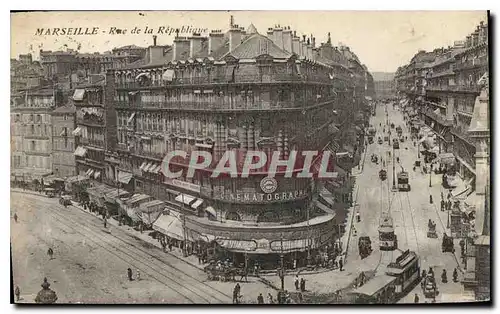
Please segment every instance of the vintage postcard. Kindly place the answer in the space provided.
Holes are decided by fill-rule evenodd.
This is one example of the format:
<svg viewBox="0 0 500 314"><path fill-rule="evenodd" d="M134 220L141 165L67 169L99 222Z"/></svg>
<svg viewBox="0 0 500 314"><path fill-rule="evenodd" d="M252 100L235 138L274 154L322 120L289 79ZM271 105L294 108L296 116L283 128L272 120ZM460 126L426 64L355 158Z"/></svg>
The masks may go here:
<svg viewBox="0 0 500 314"><path fill-rule="evenodd" d="M490 191L489 12L483 11L109 11L11 12L10 109L11 150L10 191L12 294L13 303L104 304L365 304L489 302L491 298L490 267Z"/></svg>

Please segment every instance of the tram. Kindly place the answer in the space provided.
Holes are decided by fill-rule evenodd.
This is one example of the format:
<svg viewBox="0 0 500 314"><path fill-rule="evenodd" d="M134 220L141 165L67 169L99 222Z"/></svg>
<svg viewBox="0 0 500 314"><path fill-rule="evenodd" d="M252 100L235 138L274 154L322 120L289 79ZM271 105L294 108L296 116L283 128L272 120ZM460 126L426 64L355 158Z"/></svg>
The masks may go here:
<svg viewBox="0 0 500 314"><path fill-rule="evenodd" d="M382 275L378 275L371 279L363 285L348 294L353 300L354 303L361 304L380 304L395 303L416 285L417 285L420 279L420 261L418 256L414 251L407 250L398 257L395 262L390 263L387 268L386 273Z"/></svg>
<svg viewBox="0 0 500 314"><path fill-rule="evenodd" d="M394 230L393 219L389 215L385 214L380 220L379 228L378 230L379 232L380 250L388 250L388 251L397 249L397 237Z"/></svg>
<svg viewBox="0 0 500 314"><path fill-rule="evenodd" d="M410 191L411 189L409 182L409 177L407 172L403 171L402 171L397 174L397 186L399 191Z"/></svg>

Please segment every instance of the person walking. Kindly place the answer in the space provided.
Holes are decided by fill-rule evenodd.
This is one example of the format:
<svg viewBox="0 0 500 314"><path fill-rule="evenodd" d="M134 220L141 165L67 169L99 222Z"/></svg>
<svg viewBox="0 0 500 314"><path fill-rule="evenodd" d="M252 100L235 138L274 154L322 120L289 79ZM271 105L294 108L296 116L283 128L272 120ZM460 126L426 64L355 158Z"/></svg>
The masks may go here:
<svg viewBox="0 0 500 314"><path fill-rule="evenodd" d="M453 275L452 274L453 278L453 282L455 282L455 284L458 280L458 275L457 268L454 268Z"/></svg>
<svg viewBox="0 0 500 314"><path fill-rule="evenodd" d="M343 261L341 256L339 259L339 265L340 271L343 271Z"/></svg>
<svg viewBox="0 0 500 314"><path fill-rule="evenodd" d="M131 268L129 268L127 269L127 273L129 280L130 281L134 280L133 279L132 276L132 272Z"/></svg>
<svg viewBox="0 0 500 314"><path fill-rule="evenodd" d="M54 259L53 258L53 256L54 252L53 252L52 248L49 248L47 252L48 255L50 260Z"/></svg>
<svg viewBox="0 0 500 314"><path fill-rule="evenodd" d="M17 223L18 222L18 218L17 213L16 214L15 212L13 217L15 222Z"/></svg>
<svg viewBox="0 0 500 314"><path fill-rule="evenodd" d="M415 293L414 299L414 303L419 303L419 297L417 293Z"/></svg>
<svg viewBox="0 0 500 314"><path fill-rule="evenodd" d="M15 291L16 301L19 301L20 299L20 289L16 284Z"/></svg>
<svg viewBox="0 0 500 314"><path fill-rule="evenodd" d="M237 283L234 288L233 291L233 304L238 304L239 302L240 287L239 283Z"/></svg>
<svg viewBox="0 0 500 314"><path fill-rule="evenodd" d="M264 304L264 298L262 294L261 292L257 298L258 305L259 304Z"/></svg>
<svg viewBox="0 0 500 314"><path fill-rule="evenodd" d="M107 228L107 220L105 217L103 222L104 224L104 228Z"/></svg>
<svg viewBox="0 0 500 314"><path fill-rule="evenodd" d="M274 304L273 296L270 294L272 293L268 293L267 297L268 301L268 304Z"/></svg>
<svg viewBox="0 0 500 314"><path fill-rule="evenodd" d="M304 292L306 290L305 283L305 279L303 278L301 278L300 283L300 288L301 292Z"/></svg>
<svg viewBox="0 0 500 314"><path fill-rule="evenodd" d="M441 277L442 283L446 283L448 282L447 279L447 274L446 269L443 269L443 271Z"/></svg>
<svg viewBox="0 0 500 314"><path fill-rule="evenodd" d="M136 277L137 281L140 281L141 279L141 277L139 269L137 269L136 272Z"/></svg>
<svg viewBox="0 0 500 314"><path fill-rule="evenodd" d="M445 208L446 204L444 200L445 199L441 199L440 205L441 209L441 211L445 211Z"/></svg>
<svg viewBox="0 0 500 314"><path fill-rule="evenodd" d="M294 283L295 285L295 289L298 290L299 290L299 278L297 274L295 277Z"/></svg>

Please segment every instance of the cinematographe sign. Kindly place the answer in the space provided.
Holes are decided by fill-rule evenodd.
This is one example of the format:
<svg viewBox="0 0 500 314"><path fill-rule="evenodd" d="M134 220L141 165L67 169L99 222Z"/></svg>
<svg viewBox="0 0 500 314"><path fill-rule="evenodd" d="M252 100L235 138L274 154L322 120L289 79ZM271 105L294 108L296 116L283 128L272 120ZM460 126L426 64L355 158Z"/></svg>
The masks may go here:
<svg viewBox="0 0 500 314"><path fill-rule="evenodd" d="M268 203L275 202L292 201L302 199L308 196L305 190L296 190L294 191L281 192L271 193L214 193L214 199L218 200L245 203Z"/></svg>

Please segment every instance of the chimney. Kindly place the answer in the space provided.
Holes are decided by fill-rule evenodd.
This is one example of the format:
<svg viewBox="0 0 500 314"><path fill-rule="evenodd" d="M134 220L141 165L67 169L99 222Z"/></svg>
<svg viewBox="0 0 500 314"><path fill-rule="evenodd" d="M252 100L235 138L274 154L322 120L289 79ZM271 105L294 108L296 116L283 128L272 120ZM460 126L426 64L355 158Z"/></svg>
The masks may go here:
<svg viewBox="0 0 500 314"><path fill-rule="evenodd" d="M148 62L149 63L155 62L156 60L160 60L162 59L164 55L164 51L165 47L161 46L159 46L153 45L155 46L150 46L149 45L147 54Z"/></svg>
<svg viewBox="0 0 500 314"><path fill-rule="evenodd" d="M284 50L288 52L293 53L292 36L292 31L290 30L290 26L283 31L283 46Z"/></svg>
<svg viewBox="0 0 500 314"><path fill-rule="evenodd" d="M209 54L211 54L222 46L224 42L224 35L221 30L212 30L209 35L208 44L208 49Z"/></svg>
<svg viewBox="0 0 500 314"><path fill-rule="evenodd" d="M273 41L276 45L282 49L284 49L283 32L283 28L281 28L278 24L278 27L274 29L274 37Z"/></svg>
<svg viewBox="0 0 500 314"><path fill-rule="evenodd" d="M189 54L190 58L195 58L195 54L196 54L201 50L202 46L202 41L203 39L199 33L193 33L191 37L189 38L190 42L190 52Z"/></svg>
<svg viewBox="0 0 500 314"><path fill-rule="evenodd" d="M312 52L313 54L312 49L311 38L308 38L307 41L306 51L306 55L308 59L312 60Z"/></svg>
<svg viewBox="0 0 500 314"><path fill-rule="evenodd" d="M230 52L236 48L241 42L242 38L242 32L238 25L233 25L233 26L229 31L229 52Z"/></svg>
<svg viewBox="0 0 500 314"><path fill-rule="evenodd" d="M157 44L157 36L155 35L153 35L153 46L156 46Z"/></svg>
<svg viewBox="0 0 500 314"><path fill-rule="evenodd" d="M466 48L472 47L471 46L471 36L469 35L467 36L466 37Z"/></svg>
<svg viewBox="0 0 500 314"><path fill-rule="evenodd" d="M330 32L328 32L328 36L327 43L328 44L331 46L331 36Z"/></svg>
<svg viewBox="0 0 500 314"><path fill-rule="evenodd" d="M190 42L187 38L178 36L174 39L173 44L173 59L171 60L185 60L188 58L190 50Z"/></svg>
<svg viewBox="0 0 500 314"><path fill-rule="evenodd" d="M487 26L483 24L485 23L481 21L480 24L479 39L480 43L486 43L487 41Z"/></svg>
<svg viewBox="0 0 500 314"><path fill-rule="evenodd" d="M315 36L314 38L311 34L311 38L313 38L311 40L312 48L316 48L315 41Z"/></svg>
<svg viewBox="0 0 500 314"><path fill-rule="evenodd" d="M267 33L267 37L273 41L274 43L274 35L273 28L268 28Z"/></svg>
<svg viewBox="0 0 500 314"><path fill-rule="evenodd" d="M301 56L306 57L307 57L307 50L306 35L302 35L303 39L301 43Z"/></svg>
<svg viewBox="0 0 500 314"><path fill-rule="evenodd" d="M296 32L294 30L294 34L292 40L292 52L298 55L300 55L300 38L296 36Z"/></svg>

